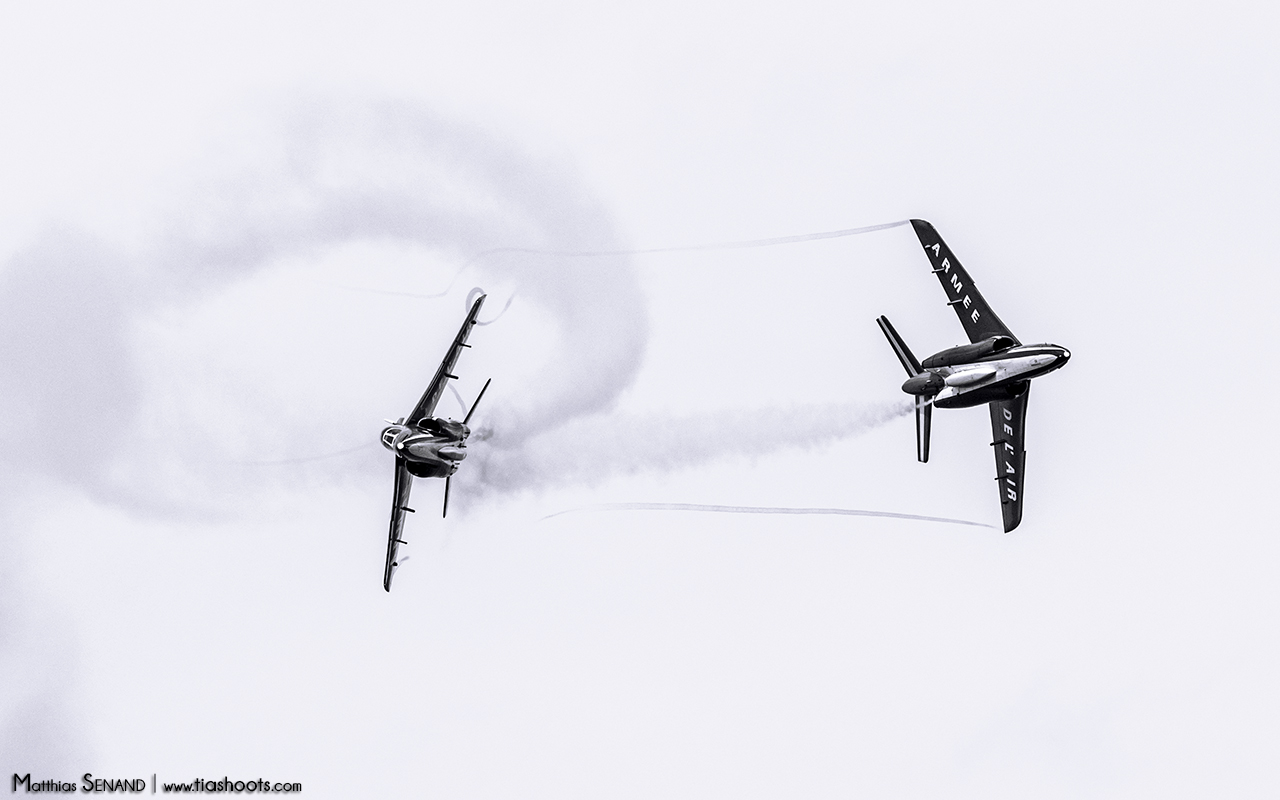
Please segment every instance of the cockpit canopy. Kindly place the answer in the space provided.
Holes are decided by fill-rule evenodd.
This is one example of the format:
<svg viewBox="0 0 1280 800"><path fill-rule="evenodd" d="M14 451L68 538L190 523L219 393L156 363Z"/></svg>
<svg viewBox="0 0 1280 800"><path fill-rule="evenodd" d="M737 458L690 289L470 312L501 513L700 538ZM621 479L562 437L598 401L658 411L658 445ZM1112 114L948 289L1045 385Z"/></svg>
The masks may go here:
<svg viewBox="0 0 1280 800"><path fill-rule="evenodd" d="M419 425L424 431L436 435L459 439L466 439L470 432L469 428L461 423L451 420L436 418L430 418L422 421Z"/></svg>
<svg viewBox="0 0 1280 800"><path fill-rule="evenodd" d="M925 359L921 365L925 369L971 363L979 359L1008 349L1017 345L1017 341L1007 336L998 335L967 345L961 345L944 350Z"/></svg>
<svg viewBox="0 0 1280 800"><path fill-rule="evenodd" d="M381 438L383 445L389 449L394 449L396 444L407 435L408 429L401 425L393 425L386 428L382 431Z"/></svg>

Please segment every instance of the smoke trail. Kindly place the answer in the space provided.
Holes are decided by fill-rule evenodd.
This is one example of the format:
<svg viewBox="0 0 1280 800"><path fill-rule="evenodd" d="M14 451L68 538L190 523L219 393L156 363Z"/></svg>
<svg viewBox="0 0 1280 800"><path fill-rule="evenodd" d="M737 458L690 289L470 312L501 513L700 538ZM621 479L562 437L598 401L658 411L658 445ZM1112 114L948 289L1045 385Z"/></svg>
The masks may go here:
<svg viewBox="0 0 1280 800"><path fill-rule="evenodd" d="M475 463L467 463L472 474L455 486L455 491L476 495L555 485L593 484L610 477L652 471L665 472L690 468L727 458L755 458L790 448L812 448L859 435L913 411L909 401L872 404L831 404L783 407L751 411L725 411L678 417L660 415L628 416L615 414L576 418L553 430L510 445L499 427L481 429L472 437Z"/></svg>
<svg viewBox="0 0 1280 800"><path fill-rule="evenodd" d="M447 384L448 389L452 394L459 406L461 414L465 415L468 409L467 405L460 393L452 382Z"/></svg>
<svg viewBox="0 0 1280 800"><path fill-rule="evenodd" d="M303 464L341 458L366 451L372 450L378 447L378 442L366 442L366 443L334 452L283 459L232 462L244 466L283 466Z"/></svg>
<svg viewBox="0 0 1280 800"><path fill-rule="evenodd" d="M286 158L283 164L268 164L238 181L227 182L202 200L204 225L178 230L162 262L189 275L204 265L223 272L259 268L271 255L311 251L318 247L355 239L381 238L427 246L449 261L507 240L530 241L549 250L609 246L614 243L613 223L572 177L545 167L466 126L448 124L418 108L403 104L383 104L336 113L327 106L302 109L279 146ZM589 269L554 256L491 259L483 268L486 275L513 285L525 302L540 307L558 328L563 351L520 393L497 397L491 413L502 415L518 430L538 430L554 419L602 410L633 380L647 341L647 317L634 275L626 258L617 255Z"/></svg>
<svg viewBox="0 0 1280 800"><path fill-rule="evenodd" d="M991 528L997 527L989 524L965 520L890 512L835 508L762 507L676 503L613 503L591 505L568 509L545 516L542 520L573 513L608 511L682 511L751 514L814 515L834 515L889 518Z"/></svg>
<svg viewBox="0 0 1280 800"><path fill-rule="evenodd" d="M506 247L492 248L475 254L458 270L442 292L431 294L408 295L427 299L445 296L465 271L495 255L504 254L521 254L578 258L589 258L689 252L743 249L774 246L858 235L889 229L908 224L908 219L893 222L855 228L760 239L621 250L547 250L524 247ZM400 292L381 292L375 289L361 289L359 290L393 294L405 294Z"/></svg>
<svg viewBox="0 0 1280 800"><path fill-rule="evenodd" d="M286 406L257 400L277 386L230 383L217 371L185 369L181 329L167 330L154 322L164 311L181 326L197 306L287 259L309 258L349 242L385 240L424 249L437 258L422 276L428 280L475 252L515 240L550 250L618 248L609 217L569 173L534 160L470 126L446 122L414 104L341 100L297 103L280 124L268 122L250 132L245 163L218 166L213 179L196 183L168 205L172 213L132 251L68 231L55 231L0 266L0 472L50 475L101 499L159 513L192 502L223 504L216 486L227 500L261 482L261 476L240 478L223 467L248 453L330 453L368 437L366 418L326 409L355 396L343 361L329 362L328 396ZM636 375L647 343L647 315L635 276L625 256L610 256L588 267L554 255L489 258L483 276L511 289L555 327L559 354L517 392L495 395L487 417L501 420L510 442L609 407ZM50 443L50 436L77 422L74 457ZM365 351L405 346L402 342L369 341ZM452 305L424 312L456 320ZM148 339L137 336L140 322L160 331ZM193 477L207 484L190 492Z"/></svg>
<svg viewBox="0 0 1280 800"><path fill-rule="evenodd" d="M624 250L568 251L552 251L513 247L495 248L478 254L475 258L497 253L510 252L577 257L600 257L607 256L653 254L697 251L741 249L774 246L858 235L893 228L908 224L909 219L887 223L847 229L760 239Z"/></svg>

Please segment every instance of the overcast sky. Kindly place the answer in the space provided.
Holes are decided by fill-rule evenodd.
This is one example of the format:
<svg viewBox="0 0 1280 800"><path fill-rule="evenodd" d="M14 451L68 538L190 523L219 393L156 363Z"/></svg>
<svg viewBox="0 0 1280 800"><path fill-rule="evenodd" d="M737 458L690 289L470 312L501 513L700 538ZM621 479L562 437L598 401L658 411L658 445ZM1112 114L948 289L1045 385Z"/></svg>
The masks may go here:
<svg viewBox="0 0 1280 800"><path fill-rule="evenodd" d="M654 4L374 4L62 4L4 8L0 28L0 775L301 780L306 797L1272 797L1280 786L1280 597L1272 483L1276 271L1271 250L1277 212L1277 13L1263 4L915 4ZM912 219L930 219L1019 338L1069 347L1071 364L1036 383L1029 404L1025 517L1017 532L903 519L621 511L550 514L602 503L673 503L862 509L1000 524L985 409L936 412L931 463L919 465L899 366L873 321L886 313L920 358L965 339L909 226L782 246L582 258L492 249L623 251L769 238ZM405 563L389 596L380 588L393 464L376 439L384 419L405 415L436 368L476 286L490 296L456 373L465 404L492 378L445 522L439 480L415 484ZM439 412L461 418L463 405L446 393Z"/></svg>

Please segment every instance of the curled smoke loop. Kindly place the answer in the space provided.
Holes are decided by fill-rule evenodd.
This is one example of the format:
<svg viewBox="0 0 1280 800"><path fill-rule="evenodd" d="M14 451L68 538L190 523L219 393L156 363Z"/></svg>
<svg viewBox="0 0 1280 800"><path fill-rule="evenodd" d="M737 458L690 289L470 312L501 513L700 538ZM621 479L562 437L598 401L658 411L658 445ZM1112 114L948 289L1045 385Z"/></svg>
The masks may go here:
<svg viewBox="0 0 1280 800"><path fill-rule="evenodd" d="M0 352L0 461L9 472L49 475L96 497L156 512L183 507L193 475L216 485L235 454L205 419L239 413L236 429L259 430L281 455L340 449L368 436L361 423L317 418L314 408L294 416L244 403L207 413L162 407L150 353L138 351L131 329L161 310L199 303L279 262L357 241L392 241L430 249L446 264L517 240L552 250L617 248L612 221L569 172L533 159L472 127L443 120L415 103L314 100L294 105L281 121L268 121L246 136L248 156L169 204L174 212L143 245L130 253L72 231L57 231L9 260L0 274L0 327L11 345ZM647 344L648 319L632 266L622 254L587 265L556 256L489 257L477 269L511 287L555 325L564 351L519 392L496 396L487 413L501 433L493 442L511 447L565 421L607 409L634 378ZM60 458L47 446L46 433L74 419L93 419L79 435L86 448L76 459ZM219 387L211 385L202 397L218 397ZM328 437L316 448L318 429Z"/></svg>
<svg viewBox="0 0 1280 800"><path fill-rule="evenodd" d="M515 298L515 293L512 293L496 316L486 321L477 320L476 324L480 326L486 326L492 324L502 317L511 306ZM464 309L469 310L476 297L485 293L483 289L477 286L472 289L468 294L464 305Z"/></svg>

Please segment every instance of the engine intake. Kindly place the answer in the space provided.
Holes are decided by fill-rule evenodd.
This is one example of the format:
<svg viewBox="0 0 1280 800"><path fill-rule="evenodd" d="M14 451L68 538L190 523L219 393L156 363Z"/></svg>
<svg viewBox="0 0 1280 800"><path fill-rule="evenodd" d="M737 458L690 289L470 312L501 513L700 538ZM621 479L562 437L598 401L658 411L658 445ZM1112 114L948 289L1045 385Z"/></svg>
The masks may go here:
<svg viewBox="0 0 1280 800"><path fill-rule="evenodd" d="M914 395L935 395L945 386L945 379L940 375L930 372L924 372L908 379L901 387L904 392Z"/></svg>

